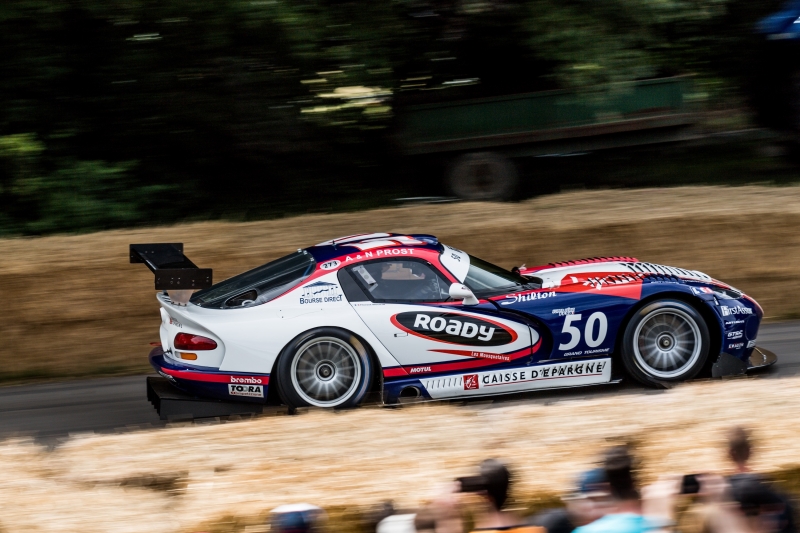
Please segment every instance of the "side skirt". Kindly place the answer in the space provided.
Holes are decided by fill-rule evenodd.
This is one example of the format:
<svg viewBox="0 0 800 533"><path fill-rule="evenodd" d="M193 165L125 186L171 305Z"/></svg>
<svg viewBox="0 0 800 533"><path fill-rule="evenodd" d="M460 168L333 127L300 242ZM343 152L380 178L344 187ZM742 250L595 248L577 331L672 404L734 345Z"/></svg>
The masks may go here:
<svg viewBox="0 0 800 533"><path fill-rule="evenodd" d="M567 362L499 370L457 374L427 378L420 378L420 382L425 391L433 399L454 398L493 395L534 390L584 386L608 383L612 383L611 358L595 359L596 360Z"/></svg>

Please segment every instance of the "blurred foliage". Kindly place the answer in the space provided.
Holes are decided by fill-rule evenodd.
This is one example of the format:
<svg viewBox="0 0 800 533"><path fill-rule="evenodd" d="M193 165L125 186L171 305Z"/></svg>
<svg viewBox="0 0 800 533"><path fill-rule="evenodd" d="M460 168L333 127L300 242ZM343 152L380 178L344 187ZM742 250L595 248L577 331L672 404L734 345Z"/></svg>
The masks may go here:
<svg viewBox="0 0 800 533"><path fill-rule="evenodd" d="M716 93L737 96L754 42L753 23L778 5L774 0L608 0L471 0L358 2L333 0L127 0L119 3L108 0L5 0L0 7L0 231L30 233L85 230L141 223L160 223L189 218L254 218L301 211L347 209L374 203L383 196L374 189L381 184L389 196L412 170L396 165L391 125L405 104L553 88L611 87L614 82L661 75L694 74Z"/></svg>

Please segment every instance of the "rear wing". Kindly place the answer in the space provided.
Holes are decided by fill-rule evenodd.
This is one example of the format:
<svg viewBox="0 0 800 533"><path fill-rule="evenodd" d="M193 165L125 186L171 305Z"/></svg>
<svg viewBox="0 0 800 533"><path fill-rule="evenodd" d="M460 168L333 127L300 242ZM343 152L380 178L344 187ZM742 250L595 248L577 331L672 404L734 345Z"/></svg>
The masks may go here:
<svg viewBox="0 0 800 533"><path fill-rule="evenodd" d="M130 258L130 263L143 263L155 274L155 290L169 290L167 291L202 289L212 286L212 269L203 269L199 268L183 254L183 243L153 243L151 244L130 244L129 250Z"/></svg>

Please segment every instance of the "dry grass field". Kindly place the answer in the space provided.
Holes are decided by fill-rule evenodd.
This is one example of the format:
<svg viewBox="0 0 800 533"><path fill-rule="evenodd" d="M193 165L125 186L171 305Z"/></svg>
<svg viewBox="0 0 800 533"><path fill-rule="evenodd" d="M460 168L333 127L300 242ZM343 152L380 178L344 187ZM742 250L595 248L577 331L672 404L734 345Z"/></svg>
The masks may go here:
<svg viewBox="0 0 800 533"><path fill-rule="evenodd" d="M515 472L514 505L530 509L568 489L576 473L593 465L603 447L619 442L633 442L642 463L641 479L651 481L663 474L727 471L723 448L723 433L734 422L752 427L757 443L754 467L784 479L797 479L800 462L800 378L738 380L697 382L666 391L623 393L600 398L563 400L550 405L526 403L450 405L440 403L394 409L366 408L336 413L318 411L213 425L194 425L113 435L74 437L51 452L28 441L8 441L0 445L0 532L123 533L257 532L270 508L286 503L309 502L323 506L332 514L330 533L360 533L359 512L388 499L409 510L439 495L455 476L470 475L478 461L490 456L504 458Z"/></svg>
<svg viewBox="0 0 800 533"><path fill-rule="evenodd" d="M142 265L128 265L127 246L133 242L184 242L187 255L201 267L213 267L217 281L305 246L337 236L363 232L384 231L431 233L451 244L502 265L533 264L598 255L630 255L651 261L705 271L753 295L773 319L800 315L800 213L800 187L686 187L663 189L584 191L545 196L518 203L465 203L404 207L331 215L309 215L251 223L210 222L82 235L0 240L0 285L3 346L0 350L0 381L21 380L67 376L147 372L148 343L156 340L159 317L152 287L153 277Z"/></svg>

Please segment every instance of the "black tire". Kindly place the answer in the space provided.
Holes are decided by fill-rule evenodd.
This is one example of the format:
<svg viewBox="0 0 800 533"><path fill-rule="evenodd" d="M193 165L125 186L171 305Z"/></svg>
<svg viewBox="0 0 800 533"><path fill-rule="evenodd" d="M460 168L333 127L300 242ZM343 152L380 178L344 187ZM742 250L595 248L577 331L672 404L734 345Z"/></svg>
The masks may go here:
<svg viewBox="0 0 800 533"><path fill-rule="evenodd" d="M367 347L351 333L338 328L318 328L302 334L289 343L280 354L277 365L278 391L282 401L291 409L309 406L328 408L345 408L359 405L369 391L373 375L373 363Z"/></svg>
<svg viewBox="0 0 800 533"><path fill-rule="evenodd" d="M453 194L461 199L477 201L488 200L506 200L511 199L516 189L518 177L516 168L513 162L501 154L485 152L460 155L452 164L447 175L447 186Z"/></svg>
<svg viewBox="0 0 800 533"><path fill-rule="evenodd" d="M709 354L710 342L709 329L701 315L689 304L675 300L659 300L644 306L632 317L625 330L621 349L622 361L628 373L638 381L646 385L654 386L683 381L694 378L704 368Z"/></svg>

